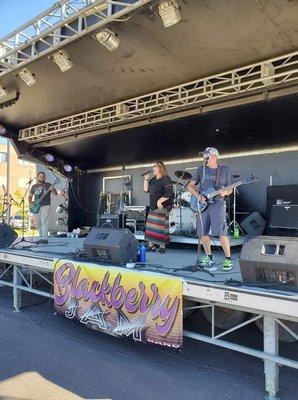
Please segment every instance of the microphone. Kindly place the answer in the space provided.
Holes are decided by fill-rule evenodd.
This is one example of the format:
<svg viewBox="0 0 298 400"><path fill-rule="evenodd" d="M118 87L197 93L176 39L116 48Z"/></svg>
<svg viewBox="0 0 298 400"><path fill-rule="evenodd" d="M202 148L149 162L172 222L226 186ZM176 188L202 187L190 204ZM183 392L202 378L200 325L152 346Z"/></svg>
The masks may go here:
<svg viewBox="0 0 298 400"><path fill-rule="evenodd" d="M34 179L32 179L28 181L27 184L27 185L31 184Z"/></svg>
<svg viewBox="0 0 298 400"><path fill-rule="evenodd" d="M150 170L147 171L141 174L141 178L142 177L147 174L150 173Z"/></svg>

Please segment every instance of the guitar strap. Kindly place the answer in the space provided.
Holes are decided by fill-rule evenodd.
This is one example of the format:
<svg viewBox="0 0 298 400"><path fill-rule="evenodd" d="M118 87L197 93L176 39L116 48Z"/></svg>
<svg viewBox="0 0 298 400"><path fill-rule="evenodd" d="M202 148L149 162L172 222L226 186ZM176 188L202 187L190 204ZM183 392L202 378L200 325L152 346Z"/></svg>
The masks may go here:
<svg viewBox="0 0 298 400"><path fill-rule="evenodd" d="M219 187L220 179L221 166L219 164L216 171L216 179L215 184L217 189Z"/></svg>

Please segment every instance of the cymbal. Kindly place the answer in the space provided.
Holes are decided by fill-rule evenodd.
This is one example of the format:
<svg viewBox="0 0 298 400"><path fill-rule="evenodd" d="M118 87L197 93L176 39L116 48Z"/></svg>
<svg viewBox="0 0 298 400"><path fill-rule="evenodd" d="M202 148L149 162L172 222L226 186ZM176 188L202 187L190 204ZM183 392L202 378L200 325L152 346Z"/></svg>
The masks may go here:
<svg viewBox="0 0 298 400"><path fill-rule="evenodd" d="M180 179L185 180L189 180L193 177L192 176L189 172L180 170L175 172L175 176L179 178Z"/></svg>

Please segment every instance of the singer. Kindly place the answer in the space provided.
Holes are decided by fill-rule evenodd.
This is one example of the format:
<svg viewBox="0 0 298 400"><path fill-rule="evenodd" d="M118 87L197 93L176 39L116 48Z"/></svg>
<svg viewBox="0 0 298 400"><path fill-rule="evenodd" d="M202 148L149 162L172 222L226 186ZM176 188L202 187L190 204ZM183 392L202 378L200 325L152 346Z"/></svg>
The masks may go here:
<svg viewBox="0 0 298 400"><path fill-rule="evenodd" d="M169 213L172 208L172 204L174 196L171 178L167 174L166 167L162 161L157 161L153 167L153 172L154 176L150 179L149 172L144 174L144 192L149 193L150 203L150 211L147 218L146 225L145 236L148 243L148 251L155 251L158 246L159 248L159 253L165 253L165 247L169 240Z"/></svg>
<svg viewBox="0 0 298 400"><path fill-rule="evenodd" d="M226 211L224 198L232 193L232 190L228 191L221 191L220 197L215 199L215 202L209 205L206 210L198 214L197 222L198 242L198 259L196 264L202 266L207 270L212 271L216 271L215 260L211 253L210 228L213 236L219 236L222 247L226 257L223 264L223 270L228 271L232 269L233 265L231 258L229 238L227 234ZM203 151L204 164L198 167L196 172L193 176L192 180L189 184L188 189L193 195L197 196L200 202L204 201L200 192L208 189L212 187L219 189L232 183L231 173L228 167L219 165L218 160L219 154L218 150L212 147L208 147ZM201 241L206 254L200 259L200 243Z"/></svg>
<svg viewBox="0 0 298 400"><path fill-rule="evenodd" d="M50 212L51 204L51 193L57 195L56 189L49 183L45 181L45 173L40 171L37 175L37 183L33 185L30 190L28 198L30 203L32 203L34 195L34 201L38 198L42 198L40 211L36 215L36 219L37 225L39 232L39 240L35 243L40 244L48 244L48 229Z"/></svg>

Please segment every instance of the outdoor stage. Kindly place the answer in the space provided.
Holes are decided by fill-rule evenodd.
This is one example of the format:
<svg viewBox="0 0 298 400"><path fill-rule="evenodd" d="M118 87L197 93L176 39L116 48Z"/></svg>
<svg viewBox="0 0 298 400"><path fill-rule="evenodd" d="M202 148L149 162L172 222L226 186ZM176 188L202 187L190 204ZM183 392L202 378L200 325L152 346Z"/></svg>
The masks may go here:
<svg viewBox="0 0 298 400"><path fill-rule="evenodd" d="M194 302L184 302L184 312L192 312L199 308L203 310L210 310L210 335L201 334L184 330L184 335L193 339L216 345L263 359L265 365L266 391L274 398L278 388L278 374L279 366L286 366L298 369L298 362L278 355L278 326L292 334L294 339L298 340L298 335L284 324L285 320L298 322L298 293L276 291L245 286L241 286L241 276L238 262L239 250L233 252L234 268L230 273L221 271L222 254L217 249L215 256L218 270L211 275L204 271L193 271L187 267L193 265L196 258L196 249L178 249L170 248L163 256L156 253L148 253L147 264L136 269L140 271L151 271L181 277L183 281L183 298ZM54 296L51 287L51 274L55 266L55 259L78 260L84 239L76 238L60 238L52 237L47 245L32 246L26 249L9 248L0 250L0 260L3 264L0 276L0 285L9 286L13 288L13 304L16 311L21 311L22 303L22 290L50 298ZM240 328L263 318L264 344L263 351L230 342L228 335ZM219 307L224 307L228 316L230 310L237 311L240 316L239 320L232 328L218 331L217 318ZM245 318L241 318L242 312L247 312ZM232 278L234 283L228 282Z"/></svg>

